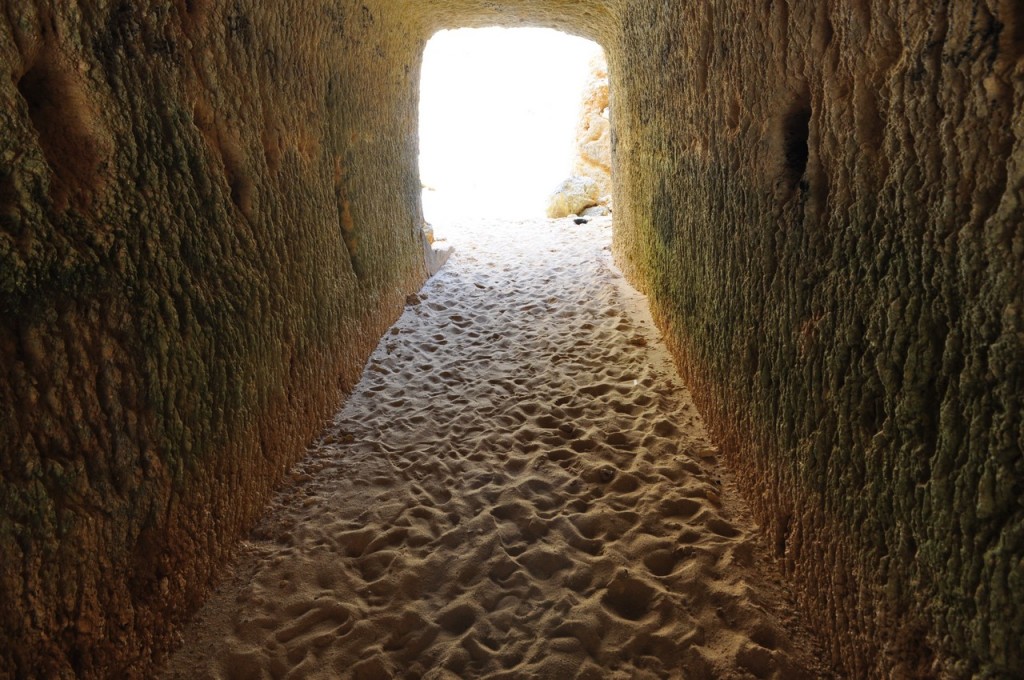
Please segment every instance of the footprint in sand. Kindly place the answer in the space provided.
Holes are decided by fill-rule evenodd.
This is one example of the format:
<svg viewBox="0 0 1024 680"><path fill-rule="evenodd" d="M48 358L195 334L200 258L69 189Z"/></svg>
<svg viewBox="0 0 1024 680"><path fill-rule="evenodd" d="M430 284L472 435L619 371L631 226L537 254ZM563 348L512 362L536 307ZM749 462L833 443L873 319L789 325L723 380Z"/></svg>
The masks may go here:
<svg viewBox="0 0 1024 680"><path fill-rule="evenodd" d="M461 678L602 680L606 678L829 678L816 659L820 651L770 576L756 567L765 562L749 513L722 485L705 431L656 333L642 297L609 271L607 220L586 225L492 221L468 225L449 264L418 294L370 358L367 371L288 489L283 489L229 582L204 607L164 672L164 678L337 678Z"/></svg>

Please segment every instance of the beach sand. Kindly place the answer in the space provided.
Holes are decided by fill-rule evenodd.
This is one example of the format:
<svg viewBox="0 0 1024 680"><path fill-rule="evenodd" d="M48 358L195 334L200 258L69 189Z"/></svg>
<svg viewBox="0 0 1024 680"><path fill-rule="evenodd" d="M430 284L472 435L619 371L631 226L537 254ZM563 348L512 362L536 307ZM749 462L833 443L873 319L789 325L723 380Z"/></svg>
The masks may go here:
<svg viewBox="0 0 1024 680"><path fill-rule="evenodd" d="M718 465L713 444L650 319L645 300L614 269L609 250L610 220L598 219L579 226L570 220L476 221L451 238L457 250L444 270L416 295L370 359L361 382L275 499L265 519L243 544L235 568L185 632L185 643L164 669L165 678L553 678L776 678L780 680L827 677L819 647L788 599L749 514Z"/></svg>

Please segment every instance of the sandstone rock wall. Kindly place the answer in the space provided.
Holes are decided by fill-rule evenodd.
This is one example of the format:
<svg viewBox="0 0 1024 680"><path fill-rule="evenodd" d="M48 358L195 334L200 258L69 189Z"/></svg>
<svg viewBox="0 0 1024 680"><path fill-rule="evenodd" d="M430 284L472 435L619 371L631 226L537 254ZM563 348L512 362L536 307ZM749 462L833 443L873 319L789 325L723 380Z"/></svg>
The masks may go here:
<svg viewBox="0 0 1024 680"><path fill-rule="evenodd" d="M416 171L415 84L421 47L393 16L385 32L375 8L332 1L187 0L158 2L34 0L0 3L0 410L0 677L150 677L142 669L165 644L169 627L203 596L243 530L258 516L268 493L339 402L377 339L424 277Z"/></svg>
<svg viewBox="0 0 1024 680"><path fill-rule="evenodd" d="M617 253L622 265L649 290L689 380L790 576L833 645L835 663L857 677L1017 677L1024 668L1024 421L1024 13L1019 2L734 2L628 3L622 19L622 45L611 48L616 146Z"/></svg>
<svg viewBox="0 0 1024 680"><path fill-rule="evenodd" d="M593 178L598 184L601 198L612 196L612 178L610 99L609 78L607 60L602 54L591 60L591 76L584 93L577 133L577 155L573 169L574 175Z"/></svg>

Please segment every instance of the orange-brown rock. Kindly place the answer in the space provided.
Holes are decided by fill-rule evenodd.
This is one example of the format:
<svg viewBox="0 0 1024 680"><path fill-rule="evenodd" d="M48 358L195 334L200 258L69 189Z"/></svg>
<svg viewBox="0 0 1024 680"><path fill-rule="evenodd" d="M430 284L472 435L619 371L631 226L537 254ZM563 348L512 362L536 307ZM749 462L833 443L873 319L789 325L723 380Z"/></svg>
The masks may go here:
<svg viewBox="0 0 1024 680"><path fill-rule="evenodd" d="M598 204L600 198L599 187L596 181L588 177L573 176L562 182L549 197L546 212L548 218L555 219L581 214L584 210Z"/></svg>
<svg viewBox="0 0 1024 680"><path fill-rule="evenodd" d="M333 2L144 2L0 2L0 385L0 677L149 677L145 670L171 639L172 626L205 596L238 539L261 513L268 494L353 383L378 338L426 276L416 203L414 94L417 57L403 31L375 7Z"/></svg>
<svg viewBox="0 0 1024 680"><path fill-rule="evenodd" d="M583 95L581 107L580 120L577 131L577 154L573 171L575 175L592 178L597 182L599 196L610 199L612 195L612 167L609 80L607 61L603 55L598 55L591 60L591 76Z"/></svg>

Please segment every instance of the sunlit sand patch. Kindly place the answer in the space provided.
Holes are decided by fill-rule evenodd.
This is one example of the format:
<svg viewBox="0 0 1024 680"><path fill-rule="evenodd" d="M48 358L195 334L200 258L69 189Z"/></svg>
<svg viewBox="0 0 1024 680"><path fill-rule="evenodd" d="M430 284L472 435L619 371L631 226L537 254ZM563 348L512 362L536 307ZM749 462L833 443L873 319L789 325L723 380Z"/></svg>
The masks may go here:
<svg viewBox="0 0 1024 680"><path fill-rule="evenodd" d="M460 230L456 255L410 304L370 358L364 377L244 549L235 578L203 609L166 674L172 678L664 678L828 678L815 659L821 656L764 566L757 531L708 451L714 451L687 391L680 383L641 296L624 282L610 261L608 222L480 221Z"/></svg>

